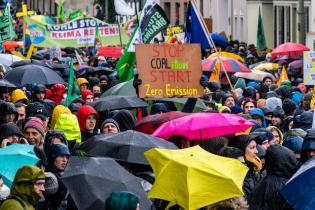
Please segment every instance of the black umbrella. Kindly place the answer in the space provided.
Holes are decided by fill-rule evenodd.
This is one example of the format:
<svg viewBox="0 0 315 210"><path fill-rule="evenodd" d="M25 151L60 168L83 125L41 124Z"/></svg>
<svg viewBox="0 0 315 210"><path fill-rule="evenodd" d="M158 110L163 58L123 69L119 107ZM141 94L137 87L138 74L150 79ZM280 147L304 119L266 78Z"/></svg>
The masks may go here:
<svg viewBox="0 0 315 210"><path fill-rule="evenodd" d="M172 143L156 137L139 132L131 130L123 132L119 133L110 135L102 134L94 136L86 141L80 145L79 150L85 151L88 156L102 156L114 158L114 159L130 163L134 163L147 165L149 164L143 153L153 148L179 149Z"/></svg>
<svg viewBox="0 0 315 210"><path fill-rule="evenodd" d="M151 209L151 202L146 198L146 194L140 182L140 179L134 176L128 172L114 160L109 158L75 157L71 157L67 167L61 179L67 188L75 203L79 210L92 210L105 209L105 202L112 192L125 191L131 192L138 196L140 203L140 210L147 210Z"/></svg>
<svg viewBox="0 0 315 210"><path fill-rule="evenodd" d="M22 84L23 85L30 84L34 83L39 84L49 85L58 83L63 84L65 84L64 80L54 71L47 67L45 67L40 65L28 64L30 65L25 65L17 67L7 73L4 78L5 79L16 85Z"/></svg>
<svg viewBox="0 0 315 210"><path fill-rule="evenodd" d="M5 79L0 79L0 89L7 89L12 90L16 89L16 86L10 82Z"/></svg>
<svg viewBox="0 0 315 210"><path fill-rule="evenodd" d="M91 103L90 105L94 107L96 111L100 112L104 111L122 109L129 109L133 108L146 107L147 105L147 103L146 103L137 97L133 96L105 96Z"/></svg>

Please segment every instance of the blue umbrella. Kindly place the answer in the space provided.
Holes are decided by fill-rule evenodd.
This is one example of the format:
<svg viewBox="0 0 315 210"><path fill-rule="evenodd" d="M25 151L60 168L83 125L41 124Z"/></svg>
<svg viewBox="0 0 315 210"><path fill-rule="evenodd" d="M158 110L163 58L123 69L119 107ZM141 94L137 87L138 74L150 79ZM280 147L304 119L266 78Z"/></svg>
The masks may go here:
<svg viewBox="0 0 315 210"><path fill-rule="evenodd" d="M223 36L218 34L219 33L211 33L210 35L213 41L216 46L220 46L224 47L229 45L229 43L227 39Z"/></svg>
<svg viewBox="0 0 315 210"><path fill-rule="evenodd" d="M4 183L10 188L12 184L16 173L18 169L25 165L35 165L39 160L35 154L34 151L34 146L22 144L15 144L2 148L0 148L0 173L2 176Z"/></svg>
<svg viewBox="0 0 315 210"><path fill-rule="evenodd" d="M281 193L283 196L295 210L311 210L315 209L315 199L314 195L315 189L315 158L312 158L312 159L308 161L300 167L300 168L286 184L282 190Z"/></svg>

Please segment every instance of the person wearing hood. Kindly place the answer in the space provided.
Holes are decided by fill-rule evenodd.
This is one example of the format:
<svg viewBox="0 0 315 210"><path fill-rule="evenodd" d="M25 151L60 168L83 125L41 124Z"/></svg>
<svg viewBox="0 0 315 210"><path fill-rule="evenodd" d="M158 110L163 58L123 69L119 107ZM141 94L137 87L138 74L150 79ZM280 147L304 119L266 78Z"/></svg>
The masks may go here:
<svg viewBox="0 0 315 210"><path fill-rule="evenodd" d="M308 129L307 132L306 137L305 135L304 141L302 146L301 155L301 160L300 160L302 164L313 157L315 157L315 129L311 128L313 129Z"/></svg>
<svg viewBox="0 0 315 210"><path fill-rule="evenodd" d="M89 85L89 83L87 79L83 78L77 78L77 84L79 88L79 89L82 93L82 90L87 90Z"/></svg>
<svg viewBox="0 0 315 210"><path fill-rule="evenodd" d="M288 98L286 98L283 102L283 103L282 107L284 111L286 116L293 116L295 112L296 108L297 110L297 106L294 102L294 101Z"/></svg>
<svg viewBox="0 0 315 210"><path fill-rule="evenodd" d="M309 111L305 111L300 114L296 114L293 118L293 128L300 128L305 131L311 128L312 128L313 117L314 113Z"/></svg>
<svg viewBox="0 0 315 210"><path fill-rule="evenodd" d="M266 122L263 111L259 108L255 108L250 111L250 115L252 118L253 119L257 121L261 126L265 128L267 127Z"/></svg>
<svg viewBox="0 0 315 210"><path fill-rule="evenodd" d="M305 111L309 111L311 109L310 105L312 94L310 93L305 93L307 94L303 95L301 106L303 110L304 109Z"/></svg>
<svg viewBox="0 0 315 210"><path fill-rule="evenodd" d="M3 123L15 123L18 118L18 114L16 109L14 105L15 104L13 104L9 102L5 102L1 104L0 105L0 124Z"/></svg>
<svg viewBox="0 0 315 210"><path fill-rule="evenodd" d="M37 147L42 149L43 148L44 138L44 133L45 131L43 122L38 118L35 117L30 119L25 123L24 128L24 134L29 144Z"/></svg>
<svg viewBox="0 0 315 210"><path fill-rule="evenodd" d="M82 99L83 100L85 104L87 104L91 102L93 102L94 98L94 95L92 91L88 90L83 90L81 91Z"/></svg>
<svg viewBox="0 0 315 210"><path fill-rule="evenodd" d="M262 84L266 85L268 88L269 90L270 88L270 87L273 83L273 81L271 77L264 77L263 81L262 79Z"/></svg>
<svg viewBox="0 0 315 210"><path fill-rule="evenodd" d="M49 97L49 99L55 103L56 104L60 104L60 102L64 99L64 95L67 89L66 88L63 84L54 84L51 88L52 93Z"/></svg>
<svg viewBox="0 0 315 210"><path fill-rule="evenodd" d="M65 186L61 180L61 178L68 163L70 155L68 148L65 144L61 144L59 143L57 144L52 144L49 149L50 151L48 155L46 172L50 172L54 174L57 178L58 182L58 189L56 193L55 194L47 195L46 197L47 203L52 209L56 210L63 205L63 201L68 199L68 194L67 190Z"/></svg>
<svg viewBox="0 0 315 210"><path fill-rule="evenodd" d="M52 114L50 126L51 129L54 129L56 123L58 119L61 114L71 114L71 112L69 108L65 106L61 105L57 105L54 109Z"/></svg>
<svg viewBox="0 0 315 210"><path fill-rule="evenodd" d="M280 129L274 126L271 126L267 127L267 130L272 133L274 138L270 141L270 145L275 144L282 144L283 142L283 134L280 130Z"/></svg>
<svg viewBox="0 0 315 210"><path fill-rule="evenodd" d="M267 127L268 126L272 125L272 116L273 112L267 108L266 107L262 107L261 110L263 111L266 123Z"/></svg>
<svg viewBox="0 0 315 210"><path fill-rule="evenodd" d="M17 90L12 91L11 99L13 104L19 103L20 102L24 104L25 105L27 105L29 101L26 95L23 90L19 89L15 89Z"/></svg>
<svg viewBox="0 0 315 210"><path fill-rule="evenodd" d="M44 151L47 157L49 153L50 155L50 149L51 145L56 144L66 144L64 145L68 146L68 142L66 138L66 137L62 131L58 130L50 130L46 133L45 137L44 146Z"/></svg>
<svg viewBox="0 0 315 210"><path fill-rule="evenodd" d="M59 130L64 133L69 144L72 142L73 143L81 143L81 134L80 127L78 121L78 117L73 114L61 114L58 118L54 128L55 130ZM70 144L69 147L70 149Z"/></svg>
<svg viewBox="0 0 315 210"><path fill-rule="evenodd" d="M43 171L36 166L26 165L19 169L16 174L11 188L11 192L9 197L4 202L1 206L0 210L35 210L36 203L39 199L44 197L43 194L45 190L44 186L45 182L45 175Z"/></svg>
<svg viewBox="0 0 315 210"><path fill-rule="evenodd" d="M85 141L89 138L97 134L98 112L97 114L96 110L91 106L89 105L85 105L81 107L80 107L78 111L78 120L81 132L81 139L83 143Z"/></svg>
<svg viewBox="0 0 315 210"><path fill-rule="evenodd" d="M282 108L280 107L275 107L277 108L273 111L272 120L272 125L279 128L282 132L283 130L283 121L285 117L285 114Z"/></svg>
<svg viewBox="0 0 315 210"><path fill-rule="evenodd" d="M258 152L255 139L252 139L250 136L246 135L241 135L233 137L234 138L229 141L229 146L238 148L239 149L244 152L245 161L245 165L249 167L249 170L245 178L243 185L243 190L246 200L250 197L252 191L257 184L258 184L262 177L262 175L260 172L261 168L262 170L262 165L261 160L257 157Z"/></svg>
<svg viewBox="0 0 315 210"><path fill-rule="evenodd" d="M286 183L292 176L296 172L297 168L297 161L294 153L290 150L280 145L271 145L266 152L266 168L267 174L256 187L255 187L249 200L249 205L251 210L257 210L286 209L290 207L283 197L281 197L280 192Z"/></svg>
<svg viewBox="0 0 315 210"><path fill-rule="evenodd" d="M109 118L105 120L102 124L100 129L102 134L109 134L118 133L120 132L119 125L116 120Z"/></svg>
<svg viewBox="0 0 315 210"><path fill-rule="evenodd" d="M27 140L23 137L23 133L20 130L16 124L12 123L5 123L0 125L0 147L3 147L18 143L26 144L28 143Z"/></svg>
<svg viewBox="0 0 315 210"><path fill-rule="evenodd" d="M32 94L32 102L43 102L46 96L46 89L44 85L38 84L38 85L34 87Z"/></svg>
<svg viewBox="0 0 315 210"><path fill-rule="evenodd" d="M265 128L259 128L254 131L250 133L250 138L255 140L257 144L262 146L265 150L267 150L271 143L271 142L274 138L273 134Z"/></svg>

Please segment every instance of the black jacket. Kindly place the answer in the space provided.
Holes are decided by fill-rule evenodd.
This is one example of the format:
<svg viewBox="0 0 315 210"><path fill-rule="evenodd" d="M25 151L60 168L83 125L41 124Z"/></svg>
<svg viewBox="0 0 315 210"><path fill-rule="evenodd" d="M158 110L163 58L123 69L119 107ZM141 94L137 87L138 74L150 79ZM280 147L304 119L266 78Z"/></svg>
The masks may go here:
<svg viewBox="0 0 315 210"><path fill-rule="evenodd" d="M250 209L253 210L270 210L277 209L275 210L291 209L291 208L280 194L280 191L286 183L296 171L297 167L297 161L294 153L290 150L280 145L271 145L268 149L266 153L266 166L267 176L263 178L261 182L255 187L248 201L249 201Z"/></svg>

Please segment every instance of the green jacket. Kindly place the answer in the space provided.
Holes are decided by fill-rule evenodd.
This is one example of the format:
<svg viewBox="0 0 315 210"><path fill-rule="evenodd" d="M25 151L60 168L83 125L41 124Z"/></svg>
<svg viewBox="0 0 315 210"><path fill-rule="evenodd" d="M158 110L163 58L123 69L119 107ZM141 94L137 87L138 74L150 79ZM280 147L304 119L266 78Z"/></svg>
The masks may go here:
<svg viewBox="0 0 315 210"><path fill-rule="evenodd" d="M38 179L42 179L46 178L44 172L35 166L26 165L18 170L15 177L13 184L11 188L11 193L9 198L1 205L0 210L24 210L23 205L19 202L23 203L26 210L34 210L34 205L35 207L36 203L40 198L40 196L34 192L34 184ZM17 199L13 199L13 197L15 198Z"/></svg>

